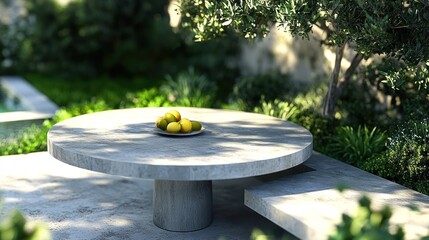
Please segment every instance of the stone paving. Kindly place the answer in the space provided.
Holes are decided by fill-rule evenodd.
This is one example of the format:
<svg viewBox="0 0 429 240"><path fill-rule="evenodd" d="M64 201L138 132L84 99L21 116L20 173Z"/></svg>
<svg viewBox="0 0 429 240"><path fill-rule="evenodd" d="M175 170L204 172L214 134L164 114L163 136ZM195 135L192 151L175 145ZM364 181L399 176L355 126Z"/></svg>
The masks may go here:
<svg viewBox="0 0 429 240"><path fill-rule="evenodd" d="M58 161L45 152L28 154L0 157L0 190L3 200L3 207L0 211L2 217L13 208L18 208L32 221L41 221L47 224L52 233L54 239L140 239L243 239L249 239L254 229L259 229L277 239L284 237L294 239L291 235L273 223L243 205L243 189L260 182L254 178L248 178L237 180L213 181L214 203L213 209L214 215L212 224L204 229L192 232L171 232L160 229L152 223L152 200L153 180L148 180L115 176L88 171L71 166Z"/></svg>

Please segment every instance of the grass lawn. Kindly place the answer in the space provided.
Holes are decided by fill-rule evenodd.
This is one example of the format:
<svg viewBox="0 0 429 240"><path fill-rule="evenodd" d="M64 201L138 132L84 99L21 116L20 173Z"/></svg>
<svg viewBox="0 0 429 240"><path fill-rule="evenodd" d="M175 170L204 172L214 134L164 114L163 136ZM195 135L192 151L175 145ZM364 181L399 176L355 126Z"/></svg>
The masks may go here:
<svg viewBox="0 0 429 240"><path fill-rule="evenodd" d="M163 80L155 79L138 78L122 79L116 79L105 77L92 79L90 78L76 78L68 79L60 78L38 74L27 74L23 77L44 94L61 107L66 107L72 104L76 104L98 100L104 100L106 104L114 108L118 108L126 93L136 92L153 87L159 87Z"/></svg>

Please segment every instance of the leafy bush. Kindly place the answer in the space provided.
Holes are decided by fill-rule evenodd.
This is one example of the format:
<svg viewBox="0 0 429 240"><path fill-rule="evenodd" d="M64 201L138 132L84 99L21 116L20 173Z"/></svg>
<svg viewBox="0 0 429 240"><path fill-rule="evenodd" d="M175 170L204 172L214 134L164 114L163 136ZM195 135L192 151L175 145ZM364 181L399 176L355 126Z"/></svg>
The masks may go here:
<svg viewBox="0 0 429 240"><path fill-rule="evenodd" d="M66 5L60 5L58 0L32 0L24 2L24 14L12 22L4 24L0 20L0 64L0 69L4 73L8 71L14 73L18 71L38 71L59 73L67 77L84 76L136 76L147 75L161 77L167 72L174 74L189 66L194 66L199 70L205 72L228 89L238 73L237 67L228 60L235 57L239 50L239 43L233 34L229 34L230 38L225 41L213 41L202 43L193 43L189 31L173 31L169 24L169 17L166 9L170 1L166 0L158 1L148 1L130 0L124 1L102 0L67 1ZM13 1L2 1L6 3ZM217 71L221 69L226 71ZM226 79L231 81L222 81Z"/></svg>
<svg viewBox="0 0 429 240"><path fill-rule="evenodd" d="M364 196L359 199L359 207L356 216L352 217L346 214L342 214L342 221L337 225L334 233L328 237L329 240L349 240L356 239L377 240L381 239L386 240L403 240L405 235L402 227L397 226L393 227L389 222L392 215L392 211L388 206L384 206L381 210L376 210L371 207L371 201L368 197Z"/></svg>
<svg viewBox="0 0 429 240"><path fill-rule="evenodd" d="M380 152L384 149L385 145L386 137L384 132L379 130L375 127L370 130L370 129L365 126L363 127L360 126L356 129L349 126L339 127L335 136L332 137L332 141L329 146L328 149L331 155L335 157L350 163L360 165L364 161L373 155Z"/></svg>
<svg viewBox="0 0 429 240"><path fill-rule="evenodd" d="M48 129L45 125L40 126L32 125L32 126L25 128L14 134L4 139L0 139L0 155L7 155L28 153L32 152L36 152L46 150L46 136Z"/></svg>
<svg viewBox="0 0 429 240"><path fill-rule="evenodd" d="M395 165L399 167L401 172L405 173L401 179L407 182L412 182L424 179L429 180L429 120L426 119L420 122L414 121L408 122L397 132L395 136L390 139L387 148L393 158L391 160Z"/></svg>
<svg viewBox="0 0 429 240"><path fill-rule="evenodd" d="M32 1L25 1L26 14L11 25L9 30L16 29L10 38L16 42L9 41L4 44L8 51L16 51L8 57L12 57L13 63L19 68L38 70L54 70L71 74L90 75L97 74L122 75L139 74L152 71L160 67L157 63L168 57L179 44L178 39L169 26L167 13L165 8L169 1L145 1L131 0L124 2L112 0L73 1L62 7L54 0L36 0Z"/></svg>
<svg viewBox="0 0 429 240"><path fill-rule="evenodd" d="M387 150L371 158L364 164L361 167L366 170L385 178L390 179L399 183L405 185L425 194L429 194L429 121L426 119L422 121L418 121L412 120L407 122L398 128L391 138L388 139L386 146L387 146Z"/></svg>
<svg viewBox="0 0 429 240"><path fill-rule="evenodd" d="M423 119L429 118L429 91L426 92L422 90L420 92L409 98L405 99L401 105L403 109L402 108L402 113L403 119L408 120L412 120L419 121Z"/></svg>
<svg viewBox="0 0 429 240"><path fill-rule="evenodd" d="M193 107L213 107L215 98L215 93L217 89L216 85L208 79L205 75L201 75L195 72L195 70L191 67L188 71L179 73L176 79L172 78L171 76L167 76L167 83L161 87L161 93L168 95L168 101L170 101L172 105L184 106Z"/></svg>
<svg viewBox="0 0 429 240"><path fill-rule="evenodd" d="M377 97L378 93L373 86L363 79L357 79L354 81L350 82L348 87L339 100L337 106L338 113L341 115L342 122L346 125L350 125L354 126L361 125L375 125L380 126L387 124L391 118L385 116L387 110Z"/></svg>
<svg viewBox="0 0 429 240"><path fill-rule="evenodd" d="M15 210L8 215L0 224L0 239L3 240L47 240L51 239L50 233L46 226L40 223L33 225L27 221L23 215L17 210Z"/></svg>
<svg viewBox="0 0 429 240"><path fill-rule="evenodd" d="M291 84L288 75L281 75L273 73L271 74L260 75L254 76L246 76L239 78L234 87L233 91L233 97L242 105L245 110L251 110L259 104L262 98L267 101L272 101L276 99L282 99L286 94L290 93L294 89Z"/></svg>
<svg viewBox="0 0 429 240"><path fill-rule="evenodd" d="M267 115L289 120L298 124L309 130L313 134L314 144L314 149L323 153L327 153L326 148L329 137L333 134L333 130L338 124L338 120L324 118L321 114L317 112L318 106L321 106L321 102L323 98L323 94L319 94L322 89L318 87L304 94L299 94L289 102L277 99L273 101L268 101L262 100L259 106L254 108L254 111L258 113L262 113ZM237 105L229 105L230 108L237 110L243 110L242 106L239 104Z"/></svg>
<svg viewBox="0 0 429 240"><path fill-rule="evenodd" d="M327 89L326 85L317 85L312 88L302 93L297 94L292 100L292 103L298 107L301 111L314 112L314 113L319 112L322 107L322 105L325 93L326 93Z"/></svg>
<svg viewBox="0 0 429 240"><path fill-rule="evenodd" d="M124 108L137 107L156 107L169 106L170 104L167 99L167 95L163 94L162 94L155 88L150 88L152 89L145 90L135 93L127 93L125 97L125 101L124 99L120 106Z"/></svg>
<svg viewBox="0 0 429 240"><path fill-rule="evenodd" d="M256 107L253 112L260 113L270 116L276 117L285 120L291 119L290 120L294 119L299 112L299 111L296 106L290 103L283 101L278 100L280 99L274 99L276 100L269 102L264 101L266 100L262 100L261 103L260 107Z"/></svg>

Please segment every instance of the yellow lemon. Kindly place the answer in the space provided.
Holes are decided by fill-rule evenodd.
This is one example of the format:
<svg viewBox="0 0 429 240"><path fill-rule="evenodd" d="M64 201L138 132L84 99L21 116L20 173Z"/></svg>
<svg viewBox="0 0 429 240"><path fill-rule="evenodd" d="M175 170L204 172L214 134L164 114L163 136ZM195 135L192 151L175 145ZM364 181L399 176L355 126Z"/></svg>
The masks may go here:
<svg viewBox="0 0 429 240"><path fill-rule="evenodd" d="M164 117L158 117L156 121L156 127L159 127L159 125L162 119L163 121L164 119Z"/></svg>
<svg viewBox="0 0 429 240"><path fill-rule="evenodd" d="M166 130L168 131L166 132L172 133L176 133L180 132L181 128L181 125L179 123L175 122L172 122L168 124Z"/></svg>
<svg viewBox="0 0 429 240"><path fill-rule="evenodd" d="M192 127L192 131L197 131L201 130L202 126L200 122L195 121L191 121Z"/></svg>
<svg viewBox="0 0 429 240"><path fill-rule="evenodd" d="M171 110L167 113L170 113L175 116L176 120L176 121L180 121L181 119L181 114L176 110Z"/></svg>
<svg viewBox="0 0 429 240"><path fill-rule="evenodd" d="M164 116L164 118L167 122L168 123L175 122L177 121L174 115L170 113L166 113Z"/></svg>
<svg viewBox="0 0 429 240"><path fill-rule="evenodd" d="M181 126L181 132L184 133L188 133L192 131L192 124L190 120L186 118L182 118L179 122L179 123Z"/></svg>
<svg viewBox="0 0 429 240"><path fill-rule="evenodd" d="M167 122L165 119L162 119L159 124L158 128L163 129L161 130L166 130L167 128L168 123Z"/></svg>

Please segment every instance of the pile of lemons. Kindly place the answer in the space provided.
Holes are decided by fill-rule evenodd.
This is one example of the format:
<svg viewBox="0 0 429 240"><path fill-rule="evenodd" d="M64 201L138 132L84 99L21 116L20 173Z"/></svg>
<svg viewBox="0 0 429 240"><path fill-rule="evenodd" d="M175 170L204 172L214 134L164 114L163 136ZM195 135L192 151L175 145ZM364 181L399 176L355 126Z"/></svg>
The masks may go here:
<svg viewBox="0 0 429 240"><path fill-rule="evenodd" d="M176 110L170 110L163 116L158 118L156 121L156 127L160 128L161 129L170 133L189 133L193 131L198 131L202 129L202 127L201 123L196 121L192 121L186 118L182 118L180 113Z"/></svg>

